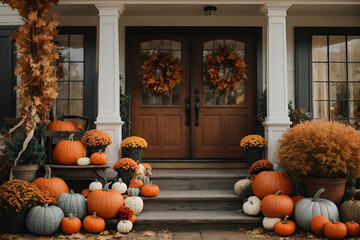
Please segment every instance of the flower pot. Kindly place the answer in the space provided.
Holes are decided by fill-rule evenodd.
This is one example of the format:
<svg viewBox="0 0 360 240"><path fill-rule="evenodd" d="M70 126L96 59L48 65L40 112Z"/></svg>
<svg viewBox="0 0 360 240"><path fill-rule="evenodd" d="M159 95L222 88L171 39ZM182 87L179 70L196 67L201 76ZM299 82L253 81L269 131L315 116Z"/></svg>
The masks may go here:
<svg viewBox="0 0 360 240"><path fill-rule="evenodd" d="M128 149L124 149L124 157L127 157L132 159L138 163L141 163L142 157L142 151L144 150L137 148L126 148Z"/></svg>
<svg viewBox="0 0 360 240"><path fill-rule="evenodd" d="M303 177L302 180L305 188L305 192L307 197L313 197L316 192L321 188L325 188L325 193L321 194L321 198L324 198L332 201L338 206L339 206L343 199L344 194L345 190L346 179L330 178L323 178L307 177Z"/></svg>
<svg viewBox="0 0 360 240"><path fill-rule="evenodd" d="M13 170L14 178L17 179L26 180L24 181L32 182L36 177L37 170L39 170L39 164L33 164L29 165L17 165Z"/></svg>
<svg viewBox="0 0 360 240"><path fill-rule="evenodd" d="M132 177L131 174L131 172L129 171L121 171L118 169L116 170L118 174L117 177L117 179L121 178L124 183L128 186L129 186L130 181Z"/></svg>
<svg viewBox="0 0 360 240"><path fill-rule="evenodd" d="M29 209L25 209L20 212L3 212L3 225L4 229L6 232L15 233L21 233L26 231L26 217Z"/></svg>
<svg viewBox="0 0 360 240"><path fill-rule="evenodd" d="M246 152L247 158L247 162L249 168L252 164L261 159L264 159L265 157L265 149L247 149Z"/></svg>

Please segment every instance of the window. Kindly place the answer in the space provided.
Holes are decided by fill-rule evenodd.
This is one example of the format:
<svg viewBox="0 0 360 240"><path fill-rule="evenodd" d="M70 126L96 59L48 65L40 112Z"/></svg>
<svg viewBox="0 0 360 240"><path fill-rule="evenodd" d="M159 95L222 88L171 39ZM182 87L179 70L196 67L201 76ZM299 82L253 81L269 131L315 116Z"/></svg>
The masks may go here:
<svg viewBox="0 0 360 240"><path fill-rule="evenodd" d="M360 120L360 34L359 29L327 28L323 29L315 28L295 28L296 73L296 91L297 107L303 108L312 111L314 119L330 120L331 119L345 123L352 124ZM308 90L309 94L305 94Z"/></svg>

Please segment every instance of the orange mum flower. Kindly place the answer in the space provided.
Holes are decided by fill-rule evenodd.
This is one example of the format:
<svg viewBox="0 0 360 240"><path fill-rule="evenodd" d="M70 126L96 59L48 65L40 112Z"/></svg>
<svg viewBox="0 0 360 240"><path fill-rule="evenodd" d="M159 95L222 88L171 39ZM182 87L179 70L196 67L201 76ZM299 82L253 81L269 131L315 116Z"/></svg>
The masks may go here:
<svg viewBox="0 0 360 240"><path fill-rule="evenodd" d="M86 131L81 140L85 147L91 147L106 146L111 144L112 143L112 139L110 135L105 132L101 130L95 129L91 129L93 130Z"/></svg>

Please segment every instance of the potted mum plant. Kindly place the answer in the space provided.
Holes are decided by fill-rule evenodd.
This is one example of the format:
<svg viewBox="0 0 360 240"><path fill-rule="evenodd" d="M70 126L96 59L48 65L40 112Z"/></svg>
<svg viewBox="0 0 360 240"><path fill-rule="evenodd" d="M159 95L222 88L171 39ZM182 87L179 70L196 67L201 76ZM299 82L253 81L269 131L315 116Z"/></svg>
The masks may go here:
<svg viewBox="0 0 360 240"><path fill-rule="evenodd" d="M92 129L85 132L81 140L81 141L87 149L89 154L87 155L91 156L92 154L100 151L105 152L106 147L112 143L112 139L110 135L107 133L101 130L96 129Z"/></svg>
<svg viewBox="0 0 360 240"><path fill-rule="evenodd" d="M297 125L284 133L279 141L279 145L275 154L279 162L280 167L290 176L301 177L305 187L305 191L308 197L313 196L316 191L324 186L325 191L322 197L331 200L337 204L341 203L344 193L346 180L360 177L360 132L349 126L336 122L329 122L317 121L315 122L305 122Z"/></svg>
<svg viewBox="0 0 360 240"><path fill-rule="evenodd" d="M124 183L128 186L132 177L136 176L137 172L139 168L138 164L132 159L130 158L122 158L114 164L113 169L117 171L118 173L117 179L121 178Z"/></svg>
<svg viewBox="0 0 360 240"><path fill-rule="evenodd" d="M246 151L247 157L247 162L249 168L253 163L254 163L259 160L265 158L265 150L267 146L267 142L266 141L262 136L258 135L248 135L243 138L242 139L240 143L240 147L244 149Z"/></svg>
<svg viewBox="0 0 360 240"><path fill-rule="evenodd" d="M138 163L141 163L142 157L142 151L146 149L148 146L148 145L145 139L140 137L134 136L130 136L132 137L125 138L121 143L121 148L123 149L124 153L124 157L126 157L130 158L134 160Z"/></svg>

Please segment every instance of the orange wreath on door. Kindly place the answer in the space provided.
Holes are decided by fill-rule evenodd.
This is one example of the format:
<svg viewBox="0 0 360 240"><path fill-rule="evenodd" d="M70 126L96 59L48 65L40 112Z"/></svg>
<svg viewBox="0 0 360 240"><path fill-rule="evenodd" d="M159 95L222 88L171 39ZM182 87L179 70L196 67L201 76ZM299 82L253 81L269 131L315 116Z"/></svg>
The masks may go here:
<svg viewBox="0 0 360 240"><path fill-rule="evenodd" d="M244 59L235 51L228 47L219 47L219 49L212 53L207 54L205 57L205 75L206 79L210 84L214 88L219 90L224 93L237 89L244 83L244 79L246 79L247 65ZM222 66L225 72L226 67L229 74L220 74L220 69Z"/></svg>
<svg viewBox="0 0 360 240"><path fill-rule="evenodd" d="M175 86L183 81L182 74L183 65L181 64L181 60L174 54L170 52L165 52L153 51L146 56L140 69L140 73L139 74L144 88L149 89L154 92L158 94L163 94L168 92L172 90Z"/></svg>

